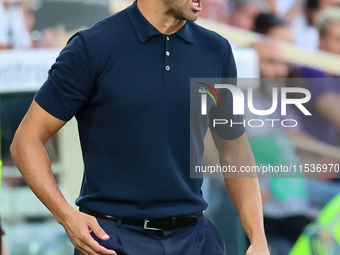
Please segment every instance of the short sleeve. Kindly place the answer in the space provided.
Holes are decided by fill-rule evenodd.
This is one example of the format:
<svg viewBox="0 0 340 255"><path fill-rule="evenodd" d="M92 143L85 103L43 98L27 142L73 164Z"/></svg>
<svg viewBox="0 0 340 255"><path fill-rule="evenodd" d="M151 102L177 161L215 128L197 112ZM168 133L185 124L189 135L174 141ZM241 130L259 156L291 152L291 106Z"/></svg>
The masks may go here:
<svg viewBox="0 0 340 255"><path fill-rule="evenodd" d="M224 51L226 51L222 53L222 55L226 55L223 65L223 77L221 78L237 78L237 70L235 60L230 43L225 39L226 43L225 44Z"/></svg>
<svg viewBox="0 0 340 255"><path fill-rule="evenodd" d="M242 135L245 131L243 120L244 120L243 115L233 115L233 97L230 91L226 89L219 89L219 94L223 105L219 105L216 107L212 107L210 111L210 129L213 130L220 137L227 140L232 140L236 139ZM230 44L227 41L226 48L226 56L223 69L224 71L223 78L227 78L229 84L237 85L237 70L235 61ZM226 124L213 126L214 119L219 119L226 120L229 122Z"/></svg>
<svg viewBox="0 0 340 255"><path fill-rule="evenodd" d="M70 120L88 101L91 95L94 81L93 59L92 56L93 52L90 46L90 42L84 31L76 34L69 40L67 46L62 51L49 71L47 80L36 94L34 99L42 108L58 119L66 121Z"/></svg>

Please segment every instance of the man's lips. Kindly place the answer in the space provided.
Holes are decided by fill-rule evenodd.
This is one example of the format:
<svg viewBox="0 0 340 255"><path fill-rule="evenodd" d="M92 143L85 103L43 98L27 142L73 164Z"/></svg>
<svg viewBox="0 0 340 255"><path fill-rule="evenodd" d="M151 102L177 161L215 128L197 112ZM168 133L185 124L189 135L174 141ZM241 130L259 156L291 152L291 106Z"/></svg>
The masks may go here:
<svg viewBox="0 0 340 255"><path fill-rule="evenodd" d="M194 11L197 11L198 12L202 10L202 7L201 0L192 0L192 3Z"/></svg>

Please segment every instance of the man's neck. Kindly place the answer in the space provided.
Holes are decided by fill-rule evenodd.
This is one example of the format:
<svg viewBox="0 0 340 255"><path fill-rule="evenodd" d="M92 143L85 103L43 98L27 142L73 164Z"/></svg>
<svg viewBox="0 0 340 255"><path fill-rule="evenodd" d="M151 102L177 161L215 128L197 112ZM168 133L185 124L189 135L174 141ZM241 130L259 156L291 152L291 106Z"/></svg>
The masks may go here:
<svg viewBox="0 0 340 255"><path fill-rule="evenodd" d="M164 4L160 4L160 1L150 0L138 0L137 3L138 8L142 14L148 21L152 25L160 32L164 34L169 35L175 33L179 30L185 25L186 21L177 19L171 14Z"/></svg>

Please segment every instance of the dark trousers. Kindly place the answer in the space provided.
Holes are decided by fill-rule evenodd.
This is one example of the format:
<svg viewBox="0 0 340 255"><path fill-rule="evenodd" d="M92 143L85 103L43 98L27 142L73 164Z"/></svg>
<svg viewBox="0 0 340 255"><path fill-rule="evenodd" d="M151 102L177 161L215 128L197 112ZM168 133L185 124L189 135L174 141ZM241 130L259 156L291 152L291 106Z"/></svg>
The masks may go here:
<svg viewBox="0 0 340 255"><path fill-rule="evenodd" d="M199 218L197 225L190 227L185 227L172 230L164 230L160 231L146 230L141 227L121 224L107 220L98 218L98 221L100 225L111 238L107 241L103 241L94 236L94 239L106 248L115 250L118 255L225 255L225 250L224 243L219 233L215 227L206 217L203 216ZM79 251L75 250L75 255L80 255Z"/></svg>

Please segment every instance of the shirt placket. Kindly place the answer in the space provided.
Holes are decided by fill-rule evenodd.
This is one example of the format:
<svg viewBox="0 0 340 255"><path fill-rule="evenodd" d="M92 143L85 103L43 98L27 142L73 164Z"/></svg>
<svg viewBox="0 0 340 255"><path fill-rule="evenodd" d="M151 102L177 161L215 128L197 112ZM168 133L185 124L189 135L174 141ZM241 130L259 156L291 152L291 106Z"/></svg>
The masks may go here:
<svg viewBox="0 0 340 255"><path fill-rule="evenodd" d="M167 78L172 78L172 73L173 73L172 69L173 69L171 65L171 50L170 52L171 37L167 35L166 37L165 35L165 50L164 55L165 62L164 60L165 76Z"/></svg>

